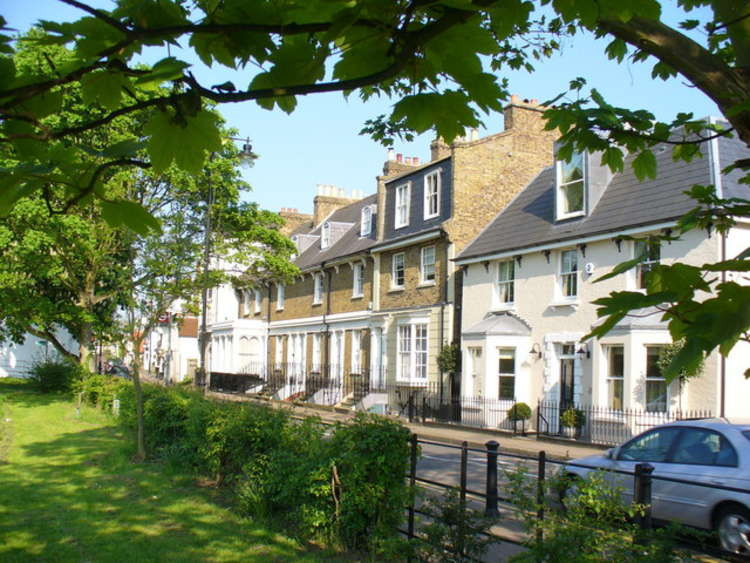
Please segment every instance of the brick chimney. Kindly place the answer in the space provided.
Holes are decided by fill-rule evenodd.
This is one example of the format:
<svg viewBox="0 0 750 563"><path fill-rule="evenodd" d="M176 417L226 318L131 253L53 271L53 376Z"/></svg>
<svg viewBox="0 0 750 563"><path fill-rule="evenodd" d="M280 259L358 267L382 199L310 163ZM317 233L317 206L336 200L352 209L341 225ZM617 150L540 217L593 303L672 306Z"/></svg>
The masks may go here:
<svg viewBox="0 0 750 563"><path fill-rule="evenodd" d="M288 236L299 227L304 224L312 226L311 224L313 216L309 214L300 213L297 208L281 208L279 215L284 219L285 223L280 230L282 234Z"/></svg>
<svg viewBox="0 0 750 563"><path fill-rule="evenodd" d="M394 176L413 169L420 165L420 159L417 157L406 157L401 153L395 154L393 149L389 149L387 159L383 167L383 176L388 177Z"/></svg>
<svg viewBox="0 0 750 563"><path fill-rule="evenodd" d="M441 159L450 155L451 151L449 145L441 138L437 138L432 141L430 145L431 157L431 161L435 161Z"/></svg>
<svg viewBox="0 0 750 563"><path fill-rule="evenodd" d="M314 198L313 224L318 225L328 216L334 211L357 201L362 197L356 197L359 193L355 192L352 197L347 197L345 190L336 186L324 184L317 184L317 194Z"/></svg>
<svg viewBox="0 0 750 563"><path fill-rule="evenodd" d="M512 95L509 103L504 109L504 127L506 131L513 129L537 129L543 126L542 114L547 108L539 104L538 99L523 99L516 95Z"/></svg>

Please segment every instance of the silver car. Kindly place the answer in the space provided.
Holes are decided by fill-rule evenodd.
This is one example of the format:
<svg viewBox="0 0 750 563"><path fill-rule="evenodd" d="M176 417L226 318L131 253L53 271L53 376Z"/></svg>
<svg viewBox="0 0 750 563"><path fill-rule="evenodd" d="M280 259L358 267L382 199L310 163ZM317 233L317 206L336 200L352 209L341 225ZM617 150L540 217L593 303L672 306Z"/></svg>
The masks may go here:
<svg viewBox="0 0 750 563"><path fill-rule="evenodd" d="M673 521L700 528L717 530L722 548L735 553L750 554L750 425L732 424L722 420L680 421L653 428L604 453L574 460L565 466L565 472L573 477L583 478L592 471L604 469L618 471L604 474L608 481L622 490L626 503L633 499L634 472L636 464L646 462L654 466L652 477L662 477L689 481L696 485L656 479L652 480L652 518Z"/></svg>

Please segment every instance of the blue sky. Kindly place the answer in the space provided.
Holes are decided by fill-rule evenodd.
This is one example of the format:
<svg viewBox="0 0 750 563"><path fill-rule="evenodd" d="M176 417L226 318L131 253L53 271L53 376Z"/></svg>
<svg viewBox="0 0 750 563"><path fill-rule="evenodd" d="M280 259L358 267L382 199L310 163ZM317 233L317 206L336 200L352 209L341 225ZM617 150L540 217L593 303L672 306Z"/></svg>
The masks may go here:
<svg viewBox="0 0 750 563"><path fill-rule="evenodd" d="M365 120L390 111L391 100L379 100L362 103L354 94L346 101L340 93L299 97L296 111L290 115L277 110L270 112L251 102L223 105L220 110L230 125L237 129L242 137L249 137L259 158L253 167L242 170L244 177L254 188L249 197L265 208L276 211L284 206L310 213L317 184L332 184L350 191L355 189L373 193L386 156L385 148L359 133ZM606 59L603 50L608 42L580 36L565 43L563 52L554 58L538 65L536 73L515 72L504 74L510 81L510 91L524 98L550 99L566 89L569 81L578 76L586 77L589 86L597 88L611 104L651 110L658 119L670 120L677 112L693 112L696 116L719 115L715 104L696 88L690 87L682 77L665 82L651 79L651 64L615 63ZM40 19L60 20L81 17L81 12L54 0L0 0L0 11L13 29L24 30ZM423 161L429 159L429 145L432 135L424 134L411 143L396 143L395 150L407 156L418 156ZM215 67L194 69L203 84L217 84L229 79L227 72ZM486 133L494 133L503 129L500 114L485 117ZM673 23L677 11L666 6L664 20ZM112 6L107 0L97 0L89 3L102 7ZM164 50L148 55L161 58L168 55Z"/></svg>

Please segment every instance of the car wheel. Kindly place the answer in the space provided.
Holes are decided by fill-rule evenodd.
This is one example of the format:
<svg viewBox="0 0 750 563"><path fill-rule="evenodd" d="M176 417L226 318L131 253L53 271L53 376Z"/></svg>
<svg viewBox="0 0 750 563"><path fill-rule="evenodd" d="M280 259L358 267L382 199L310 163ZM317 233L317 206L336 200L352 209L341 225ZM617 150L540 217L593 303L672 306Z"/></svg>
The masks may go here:
<svg viewBox="0 0 750 563"><path fill-rule="evenodd" d="M750 554L750 511L743 507L738 505L732 505L721 509L717 515L716 522L716 529L718 534L721 547L725 550L733 553Z"/></svg>

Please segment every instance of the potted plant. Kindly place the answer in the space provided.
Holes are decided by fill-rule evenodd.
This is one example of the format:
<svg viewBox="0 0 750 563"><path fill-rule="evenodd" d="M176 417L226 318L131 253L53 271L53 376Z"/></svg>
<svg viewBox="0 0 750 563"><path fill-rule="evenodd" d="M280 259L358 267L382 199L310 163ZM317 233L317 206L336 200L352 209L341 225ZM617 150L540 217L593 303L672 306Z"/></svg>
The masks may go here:
<svg viewBox="0 0 750 563"><path fill-rule="evenodd" d="M586 416L582 410L574 407L568 407L562 414L560 420L563 430L563 434L568 437L576 438L579 437L581 430L586 422Z"/></svg>
<svg viewBox="0 0 750 563"><path fill-rule="evenodd" d="M525 421L531 417L532 412L530 407L525 402L517 402L507 412L508 419L514 422L514 433L517 433L517 422L522 421L522 434L525 435Z"/></svg>

